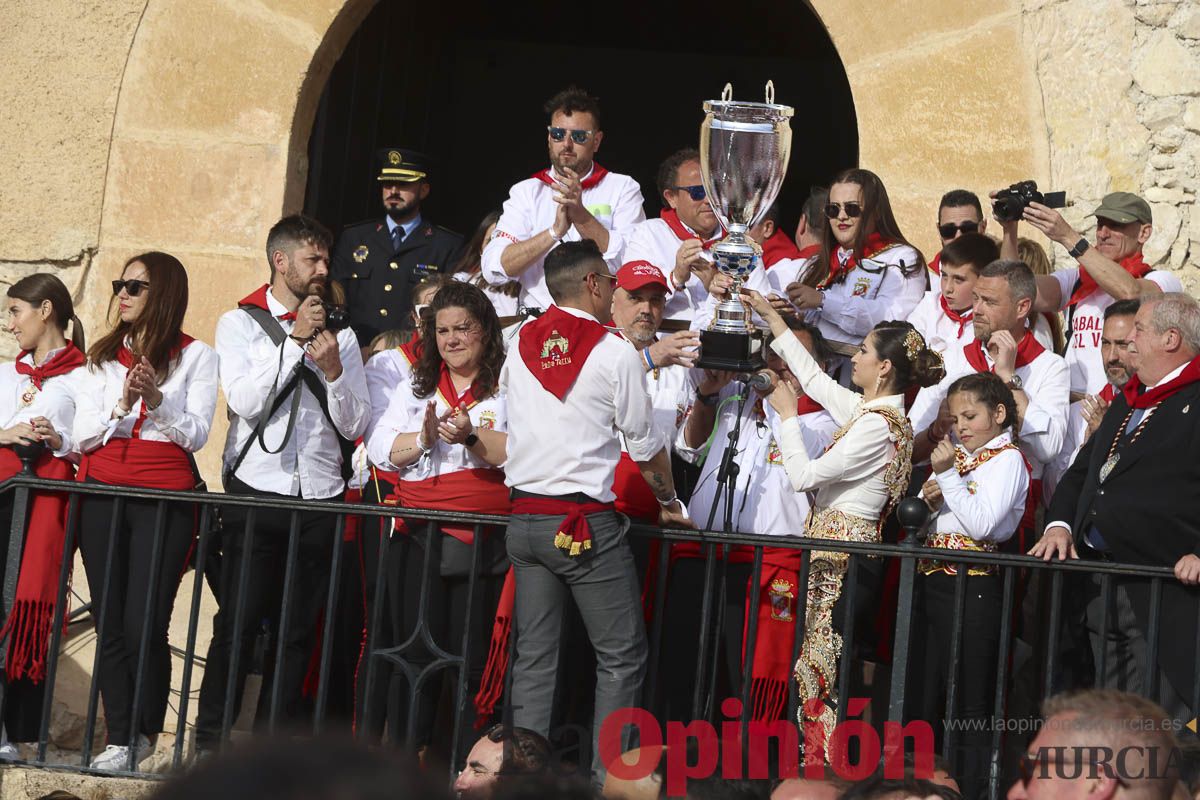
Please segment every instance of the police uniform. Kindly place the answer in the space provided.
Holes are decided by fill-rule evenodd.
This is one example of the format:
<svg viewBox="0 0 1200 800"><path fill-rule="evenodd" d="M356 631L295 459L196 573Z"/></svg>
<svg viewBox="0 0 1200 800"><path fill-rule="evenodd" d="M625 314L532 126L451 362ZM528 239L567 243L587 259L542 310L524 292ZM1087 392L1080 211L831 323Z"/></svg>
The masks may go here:
<svg viewBox="0 0 1200 800"><path fill-rule="evenodd" d="M411 231L406 231L397 249L394 244L391 229L385 216L348 226L342 233L333 252L331 268L333 278L345 287L351 324L360 344L366 346L377 333L397 327L411 327L411 289L422 280L437 274L450 274L463 246L463 236L419 218ZM388 149L381 152L378 182L413 182L427 179L429 161L424 155L405 150Z"/></svg>

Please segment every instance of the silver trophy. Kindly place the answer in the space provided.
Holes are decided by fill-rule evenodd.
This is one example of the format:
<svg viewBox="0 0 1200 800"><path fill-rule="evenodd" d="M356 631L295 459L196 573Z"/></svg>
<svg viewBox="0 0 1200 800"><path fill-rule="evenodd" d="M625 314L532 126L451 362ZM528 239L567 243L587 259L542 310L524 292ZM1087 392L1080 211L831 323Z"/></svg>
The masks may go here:
<svg viewBox="0 0 1200 800"><path fill-rule="evenodd" d="M705 101L700 146L702 180L711 206L728 234L711 249L715 268L734 279L730 293L716 308L714 320L707 330L701 332L699 367L749 373L764 367L761 333L751 324L749 313L739 297L739 289L761 255L761 246L746 237L747 231L761 220L779 194L790 156L792 107L774 104L774 83L767 81L765 103L732 101L732 85L726 84L720 100Z"/></svg>

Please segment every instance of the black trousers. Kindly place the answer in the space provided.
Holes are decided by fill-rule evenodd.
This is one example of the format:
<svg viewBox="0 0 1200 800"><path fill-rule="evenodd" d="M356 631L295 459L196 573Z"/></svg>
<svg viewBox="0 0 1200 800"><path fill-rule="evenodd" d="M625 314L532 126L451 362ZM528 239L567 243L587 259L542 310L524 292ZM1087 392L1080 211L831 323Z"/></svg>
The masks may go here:
<svg viewBox="0 0 1200 800"><path fill-rule="evenodd" d="M938 751L944 748L947 687L953 676L958 683L953 719L961 721L992 720L995 700L997 660L1002 610L1001 606L1002 584L996 575L967 576L963 615L960 621L959 669L956 676L952 671L950 653L955 630L955 593L956 577L939 572L919 577L917 583L917 618L914 630L914 662L909 674L913 676L908 719L924 719L932 725ZM963 725L958 731L953 751L943 753L953 766L965 798L981 797L986 789L993 731L991 726Z"/></svg>
<svg viewBox="0 0 1200 800"><path fill-rule="evenodd" d="M8 739L14 742L37 742L44 696L45 682L35 683L27 679L9 679L6 670L7 665L0 663L0 676L3 680L3 712L0 718ZM12 525L13 495L11 491L0 496L0 586L2 586L7 567L7 557Z"/></svg>
<svg viewBox="0 0 1200 800"><path fill-rule="evenodd" d="M160 502L126 499L113 535L113 511L116 498L84 495L80 504L79 547L92 598L94 616L99 631L100 663L98 681L104 707L109 745L129 745L136 734L155 735L163 730L170 688L171 660L167 631L176 595L194 541L196 508L185 504L166 504L165 527L156 530ZM141 701L137 719L132 719L135 692ZM139 676L139 657L145 646L145 665ZM159 550L157 569L152 562L156 542Z"/></svg>
<svg viewBox="0 0 1200 800"><path fill-rule="evenodd" d="M303 685L316 639L317 621L324 610L330 581L329 569L335 545L336 515L324 512L298 512L298 553L287 630L278 630L293 511L255 507L249 547L246 542L250 507L232 505L223 509L222 557L216 616L199 697L196 726L196 746L211 750L221 742L225 704L232 704L231 721L240 711L245 680L251 666L253 644L265 623L274 634L275 646L285 651L281 672L271 676L272 686L264 685L260 710L266 708L275 682L279 682L281 712L275 723L285 727L298 727L304 719ZM271 493L258 491L234 477L226 488L228 494L281 497ZM232 695L227 697L231 660L236 645L239 657ZM246 563L249 577L244 596L239 596L239 582ZM235 617L239 604L242 608L242 628L235 630Z"/></svg>

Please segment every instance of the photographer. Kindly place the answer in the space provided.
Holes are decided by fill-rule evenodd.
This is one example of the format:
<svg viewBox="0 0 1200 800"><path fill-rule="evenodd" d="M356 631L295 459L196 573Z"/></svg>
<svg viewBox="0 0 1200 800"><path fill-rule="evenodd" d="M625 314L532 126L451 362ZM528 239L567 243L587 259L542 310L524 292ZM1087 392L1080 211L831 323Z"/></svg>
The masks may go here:
<svg viewBox="0 0 1200 800"><path fill-rule="evenodd" d="M272 279L219 319L216 335L222 389L227 399L231 422L224 452L225 491L230 494L322 500L340 499L345 487L342 470L345 444L365 433L370 413L366 383L357 341L352 330L329 331L324 301L329 273L329 232L316 221L299 215L282 218L269 232L266 249ZM197 750L214 749L220 741L228 673L234 642L241 648L232 701L236 718L245 676L251 664L251 644L264 617L272 616L272 605L281 597L292 511L256 508L248 553L244 549L248 507L231 507L224 510L223 560L217 612L199 701L196 741ZM282 681L283 723L295 717L317 620L326 600L336 518L327 513L299 512L299 552L287 631L279 631L273 621L277 646L286 649L283 667L273 680ZM238 580L244 558L250 558L250 579L245 596L238 596ZM243 629L232 629L237 606L242 605Z"/></svg>
<svg viewBox="0 0 1200 800"><path fill-rule="evenodd" d="M1143 248L1153 232L1151 207L1143 198L1129 192L1114 192L1105 196L1093 214L1098 222L1094 247L1055 210L1039 202L1028 202L1020 217L1063 247L1078 261L1078 267L1058 270L1048 276L1037 276L1038 293L1034 306L1034 312L1064 312L1066 319L1066 360L1070 371L1072 400L1101 391L1108 381L1100 351L1104 309L1116 300L1132 299L1147 295L1183 291L1179 279L1169 272L1152 270L1143 259ZM1005 221L996 216L1003 229L1001 259L1018 259L1018 220ZM995 198L1004 192L992 192L991 197Z"/></svg>

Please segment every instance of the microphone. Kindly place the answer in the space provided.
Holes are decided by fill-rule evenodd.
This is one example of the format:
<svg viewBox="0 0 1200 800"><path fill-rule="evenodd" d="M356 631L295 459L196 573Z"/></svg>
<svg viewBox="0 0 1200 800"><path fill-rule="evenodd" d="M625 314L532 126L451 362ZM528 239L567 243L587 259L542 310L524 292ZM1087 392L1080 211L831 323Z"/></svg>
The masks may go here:
<svg viewBox="0 0 1200 800"><path fill-rule="evenodd" d="M774 379L771 373L766 371L761 371L738 377L752 388L761 392L766 392L772 389L774 385Z"/></svg>

